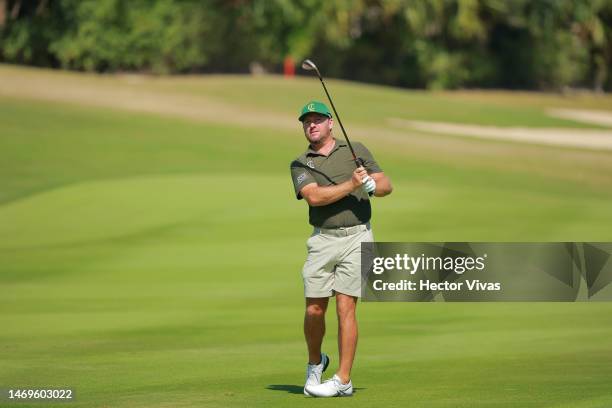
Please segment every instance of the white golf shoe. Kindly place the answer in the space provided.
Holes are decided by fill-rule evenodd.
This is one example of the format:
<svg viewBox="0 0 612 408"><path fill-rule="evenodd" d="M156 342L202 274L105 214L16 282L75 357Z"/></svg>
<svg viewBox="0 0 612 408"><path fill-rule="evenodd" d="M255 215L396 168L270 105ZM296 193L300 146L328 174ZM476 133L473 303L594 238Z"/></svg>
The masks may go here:
<svg viewBox="0 0 612 408"><path fill-rule="evenodd" d="M321 380L322 374L327 368L329 364L329 357L325 353L321 353L321 360L319 364L307 364L306 379L304 389L304 395L310 395L306 389L308 386L321 385Z"/></svg>
<svg viewBox="0 0 612 408"><path fill-rule="evenodd" d="M305 388L305 393L314 397L341 397L352 396L353 392L353 388L352 383L350 380L347 384L343 384L338 376L334 375L331 379L317 385L307 385Z"/></svg>

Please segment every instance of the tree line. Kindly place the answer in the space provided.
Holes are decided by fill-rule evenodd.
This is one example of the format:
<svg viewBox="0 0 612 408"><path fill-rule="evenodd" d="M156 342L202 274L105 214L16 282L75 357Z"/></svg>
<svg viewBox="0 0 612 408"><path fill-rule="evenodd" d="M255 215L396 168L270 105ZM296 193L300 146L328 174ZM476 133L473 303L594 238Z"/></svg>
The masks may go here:
<svg viewBox="0 0 612 408"><path fill-rule="evenodd" d="M290 57L297 61L309 56L323 67L327 76L413 88L446 89L477 87L494 88L556 90L568 87L588 88L600 91L612 89L612 0L231 0L0 0L0 60L12 63L95 72L137 71L159 74L205 72L247 72L254 63L270 72L280 72L285 58Z"/></svg>

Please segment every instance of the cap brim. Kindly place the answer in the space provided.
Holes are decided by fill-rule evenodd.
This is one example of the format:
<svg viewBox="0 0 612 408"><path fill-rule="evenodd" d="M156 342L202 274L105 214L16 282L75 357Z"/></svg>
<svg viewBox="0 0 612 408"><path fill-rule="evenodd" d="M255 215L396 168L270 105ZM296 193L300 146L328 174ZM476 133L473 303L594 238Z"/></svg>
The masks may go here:
<svg viewBox="0 0 612 408"><path fill-rule="evenodd" d="M312 112L306 112L301 115L300 116L298 119L301 123L303 120L303 118L309 114L314 113L318 114L322 116L325 116L331 119L332 117L331 113L323 113L314 111Z"/></svg>

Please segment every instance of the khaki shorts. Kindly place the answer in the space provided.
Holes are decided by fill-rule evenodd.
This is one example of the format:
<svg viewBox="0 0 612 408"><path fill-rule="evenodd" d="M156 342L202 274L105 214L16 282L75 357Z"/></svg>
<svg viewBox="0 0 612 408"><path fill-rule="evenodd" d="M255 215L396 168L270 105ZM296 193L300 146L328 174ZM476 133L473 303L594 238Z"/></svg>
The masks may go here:
<svg viewBox="0 0 612 408"><path fill-rule="evenodd" d="M352 296L361 297L361 242L373 242L373 235L369 223L368 224L330 230L315 228L313 233L307 241L308 255L302 271L305 297L317 298L333 296L337 292Z"/></svg>

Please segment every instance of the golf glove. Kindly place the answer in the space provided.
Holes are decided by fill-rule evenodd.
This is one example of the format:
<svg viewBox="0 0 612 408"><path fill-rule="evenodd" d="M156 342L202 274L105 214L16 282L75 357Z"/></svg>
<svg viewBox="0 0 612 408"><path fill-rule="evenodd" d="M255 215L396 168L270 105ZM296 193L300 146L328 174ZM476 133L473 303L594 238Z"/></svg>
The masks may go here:
<svg viewBox="0 0 612 408"><path fill-rule="evenodd" d="M365 192L369 194L373 194L376 188L376 183L373 178L372 179L369 175L362 180L362 187Z"/></svg>

